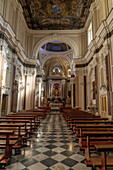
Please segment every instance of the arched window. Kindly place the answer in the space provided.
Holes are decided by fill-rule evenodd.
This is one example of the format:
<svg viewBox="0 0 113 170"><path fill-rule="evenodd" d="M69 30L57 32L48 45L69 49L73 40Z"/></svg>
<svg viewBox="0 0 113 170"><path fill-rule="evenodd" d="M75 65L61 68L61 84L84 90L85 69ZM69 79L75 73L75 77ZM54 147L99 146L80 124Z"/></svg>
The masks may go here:
<svg viewBox="0 0 113 170"><path fill-rule="evenodd" d="M93 38L92 23L93 22L91 22L88 29L88 45L89 45Z"/></svg>

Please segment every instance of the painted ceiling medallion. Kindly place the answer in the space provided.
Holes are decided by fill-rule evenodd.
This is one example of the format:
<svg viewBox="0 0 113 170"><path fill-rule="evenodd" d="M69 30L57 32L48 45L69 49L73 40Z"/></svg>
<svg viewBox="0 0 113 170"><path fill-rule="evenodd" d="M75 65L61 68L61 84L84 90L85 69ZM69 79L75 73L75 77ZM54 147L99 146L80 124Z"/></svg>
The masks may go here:
<svg viewBox="0 0 113 170"><path fill-rule="evenodd" d="M47 5L47 11L51 18L52 17L51 19L52 21L53 17L57 17L56 19L58 19L58 17L61 17L61 15L65 15L65 12L66 12L66 7L64 3L58 5L52 5L52 4L49 4ZM55 19L55 18L54 19ZM61 19L61 18L60 19Z"/></svg>
<svg viewBox="0 0 113 170"><path fill-rule="evenodd" d="M61 7L57 5L53 5L51 8L51 13L55 15L58 15L62 13L62 8Z"/></svg>

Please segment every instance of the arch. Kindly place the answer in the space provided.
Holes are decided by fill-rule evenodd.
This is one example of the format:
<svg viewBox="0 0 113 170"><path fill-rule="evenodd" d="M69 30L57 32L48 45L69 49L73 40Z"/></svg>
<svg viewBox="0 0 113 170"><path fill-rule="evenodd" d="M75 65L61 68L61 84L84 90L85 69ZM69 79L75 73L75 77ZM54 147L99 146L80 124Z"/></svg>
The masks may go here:
<svg viewBox="0 0 113 170"><path fill-rule="evenodd" d="M42 67L43 69L45 62L46 64L46 61L50 59L50 58L54 56L52 55L48 56L45 60L45 58L41 61ZM68 56L64 56L60 55L60 57L65 58L68 62L71 68L71 60Z"/></svg>
<svg viewBox="0 0 113 170"><path fill-rule="evenodd" d="M79 50L77 45L73 39L69 37L64 36L56 33L52 34L50 34L50 35L43 38L37 43L36 44L33 51L33 57L36 59L38 55L38 53L41 47L45 44L51 41L52 41L56 40L61 41L69 45L71 48L73 52L73 58L75 58L79 57Z"/></svg>
<svg viewBox="0 0 113 170"><path fill-rule="evenodd" d="M54 84L59 84L59 85L61 89L61 83L56 81L57 82L53 82L52 87L53 89Z"/></svg>

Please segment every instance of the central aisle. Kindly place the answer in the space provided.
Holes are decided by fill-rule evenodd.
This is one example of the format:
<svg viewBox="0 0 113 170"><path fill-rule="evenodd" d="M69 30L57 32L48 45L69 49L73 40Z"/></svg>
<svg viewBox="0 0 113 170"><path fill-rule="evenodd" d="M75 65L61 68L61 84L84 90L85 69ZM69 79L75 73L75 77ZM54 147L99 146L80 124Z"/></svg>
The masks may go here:
<svg viewBox="0 0 113 170"><path fill-rule="evenodd" d="M50 115L48 114L46 118L42 121L40 126L36 132L32 135L32 139L30 137L31 143L30 147L25 147L21 149L21 153L18 155L12 157L11 164L5 168L15 170L22 170L20 169L27 170L47 170L51 169L56 170L69 170L67 169L74 170L90 170L90 168L87 168L85 164L84 163L84 157L80 151L79 153L78 147L78 143L74 142L75 138L73 134L72 136L72 131L68 128L66 123L62 115Z"/></svg>

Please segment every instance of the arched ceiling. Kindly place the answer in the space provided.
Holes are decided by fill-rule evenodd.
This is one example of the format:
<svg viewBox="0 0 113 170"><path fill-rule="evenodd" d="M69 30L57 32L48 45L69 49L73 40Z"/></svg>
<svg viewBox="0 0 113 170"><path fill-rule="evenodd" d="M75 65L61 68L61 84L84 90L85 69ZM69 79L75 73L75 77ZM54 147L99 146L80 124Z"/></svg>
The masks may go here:
<svg viewBox="0 0 113 170"><path fill-rule="evenodd" d="M89 13L89 9L91 4L93 0L18 0L21 5L23 9L24 16L28 26L30 29L43 30L61 30L76 29L83 28L84 26Z"/></svg>
<svg viewBox="0 0 113 170"><path fill-rule="evenodd" d="M53 56L45 62L43 69L45 72L46 76L49 75L49 74L52 70L54 67L59 67L62 71L63 69L63 71L66 76L67 73L66 72L67 68L70 68L70 66L67 60L64 58L60 56Z"/></svg>

